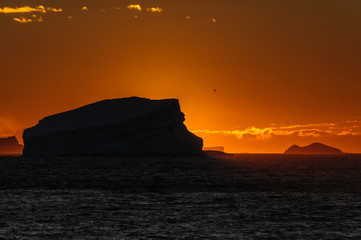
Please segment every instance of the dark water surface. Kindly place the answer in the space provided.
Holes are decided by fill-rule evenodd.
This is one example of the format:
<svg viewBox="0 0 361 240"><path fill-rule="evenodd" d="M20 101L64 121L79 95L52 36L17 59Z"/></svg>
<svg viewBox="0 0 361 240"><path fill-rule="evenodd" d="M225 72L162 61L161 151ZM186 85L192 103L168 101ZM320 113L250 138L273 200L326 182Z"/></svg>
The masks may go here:
<svg viewBox="0 0 361 240"><path fill-rule="evenodd" d="M361 155L321 156L251 155L215 155L211 157L164 157L160 158L142 157L114 157L44 158L0 157L0 180L5 179L0 186L0 239L165 239L169 238L186 239L361 239Z"/></svg>

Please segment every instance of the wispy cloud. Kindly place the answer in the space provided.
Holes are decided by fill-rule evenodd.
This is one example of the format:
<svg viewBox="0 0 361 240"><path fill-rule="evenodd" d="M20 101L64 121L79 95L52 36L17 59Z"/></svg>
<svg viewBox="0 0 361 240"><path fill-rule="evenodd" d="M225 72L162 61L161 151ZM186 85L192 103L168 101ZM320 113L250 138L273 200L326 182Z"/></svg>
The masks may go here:
<svg viewBox="0 0 361 240"><path fill-rule="evenodd" d="M284 126L275 126L263 128L251 127L247 128L243 130L196 130L191 132L196 133L213 134L230 135L235 136L240 139L246 136L252 136L259 140L267 140L275 136L292 136L290 135L301 137L321 137L344 136L361 136L361 121L346 121L339 123L323 123L298 125Z"/></svg>
<svg viewBox="0 0 361 240"><path fill-rule="evenodd" d="M22 6L24 7L14 7L16 8L8 7L0 8L0 13L10 14L15 13L22 13L39 12L43 13L50 12L62 12L62 10L61 8L45 7L41 5L40 5L36 7Z"/></svg>
<svg viewBox="0 0 361 240"><path fill-rule="evenodd" d="M20 13L37 12L44 12L46 11L44 7L42 6L35 7L35 8L27 6L23 6L25 7L18 7L14 8L8 7L0 8L0 13L7 13L5 14L12 13Z"/></svg>
<svg viewBox="0 0 361 240"><path fill-rule="evenodd" d="M33 21L31 18L28 18L23 17L19 18L13 18L14 21L21 23L29 23Z"/></svg>
<svg viewBox="0 0 361 240"><path fill-rule="evenodd" d="M147 11L150 12L160 13L163 12L163 9L162 9L158 7L150 7L152 8L147 8Z"/></svg>
<svg viewBox="0 0 361 240"><path fill-rule="evenodd" d="M150 8L146 8L146 11L154 13L160 13L164 11L162 8L158 7L148 7ZM141 11L143 10L142 7L138 4L134 4L127 6L128 9L133 10Z"/></svg>
<svg viewBox="0 0 361 240"><path fill-rule="evenodd" d="M23 17L18 18L14 17L13 20L19 23L24 23L39 22L43 22L43 18L41 16L39 17L36 15L32 15L33 18L29 18Z"/></svg>
<svg viewBox="0 0 361 240"><path fill-rule="evenodd" d="M129 8L127 9L142 11L142 9L140 5L138 4L133 4L126 7Z"/></svg>
<svg viewBox="0 0 361 240"><path fill-rule="evenodd" d="M64 11L60 8L47 7L47 11L52 12L61 12Z"/></svg>

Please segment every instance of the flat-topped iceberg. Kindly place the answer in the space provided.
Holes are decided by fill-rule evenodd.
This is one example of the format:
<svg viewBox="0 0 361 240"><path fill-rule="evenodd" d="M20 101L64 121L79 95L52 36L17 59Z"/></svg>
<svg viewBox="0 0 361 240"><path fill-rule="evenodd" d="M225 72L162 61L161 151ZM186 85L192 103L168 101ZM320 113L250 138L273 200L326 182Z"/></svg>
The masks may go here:
<svg viewBox="0 0 361 240"><path fill-rule="evenodd" d="M69 111L46 117L33 127L25 130L23 135L24 145L24 149L23 154L29 156L51 156L74 155L100 155L115 154L138 155L165 155L198 154L202 153L202 149L203 143L202 139L189 132L183 123L185 119L183 114L180 109L179 101L176 99L153 100L142 98L133 97L127 98L108 100L98 102Z"/></svg>

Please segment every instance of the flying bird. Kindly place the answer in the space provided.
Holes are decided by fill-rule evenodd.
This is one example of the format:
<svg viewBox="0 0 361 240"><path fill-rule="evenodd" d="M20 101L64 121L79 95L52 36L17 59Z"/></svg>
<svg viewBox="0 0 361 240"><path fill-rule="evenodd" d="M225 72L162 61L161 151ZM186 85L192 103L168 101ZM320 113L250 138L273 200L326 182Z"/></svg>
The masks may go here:
<svg viewBox="0 0 361 240"><path fill-rule="evenodd" d="M216 89L213 89L214 92L216 92Z"/></svg>

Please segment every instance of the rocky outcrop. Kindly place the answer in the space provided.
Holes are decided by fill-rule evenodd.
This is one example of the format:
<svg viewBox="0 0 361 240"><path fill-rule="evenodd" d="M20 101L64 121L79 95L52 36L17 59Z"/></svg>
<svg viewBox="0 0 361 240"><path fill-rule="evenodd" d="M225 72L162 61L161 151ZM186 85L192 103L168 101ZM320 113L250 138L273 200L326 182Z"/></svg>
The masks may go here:
<svg viewBox="0 0 361 240"><path fill-rule="evenodd" d="M297 145L294 145L289 148L285 151L285 154L342 154L344 153L340 150L339 149L328 146L321 143L313 143L309 145L304 147L301 147Z"/></svg>
<svg viewBox="0 0 361 240"><path fill-rule="evenodd" d="M124 154L129 155L168 155L191 154L201 154L203 143L202 139L189 132L183 123L185 119L183 114L180 109L178 99L151 100L142 98L133 97L126 98L100 101L77 109L47 117L39 121L37 125L24 131L23 137L24 143L23 155L34 156L88 155Z"/></svg>
<svg viewBox="0 0 361 240"><path fill-rule="evenodd" d="M203 151L213 151L224 152L224 147L222 146L217 146L213 147L205 147L204 146Z"/></svg>
<svg viewBox="0 0 361 240"><path fill-rule="evenodd" d="M18 141L15 136L11 136L13 137L4 138L0 138L0 154L12 155L13 154L15 155L22 154L23 149L23 145L20 145Z"/></svg>

